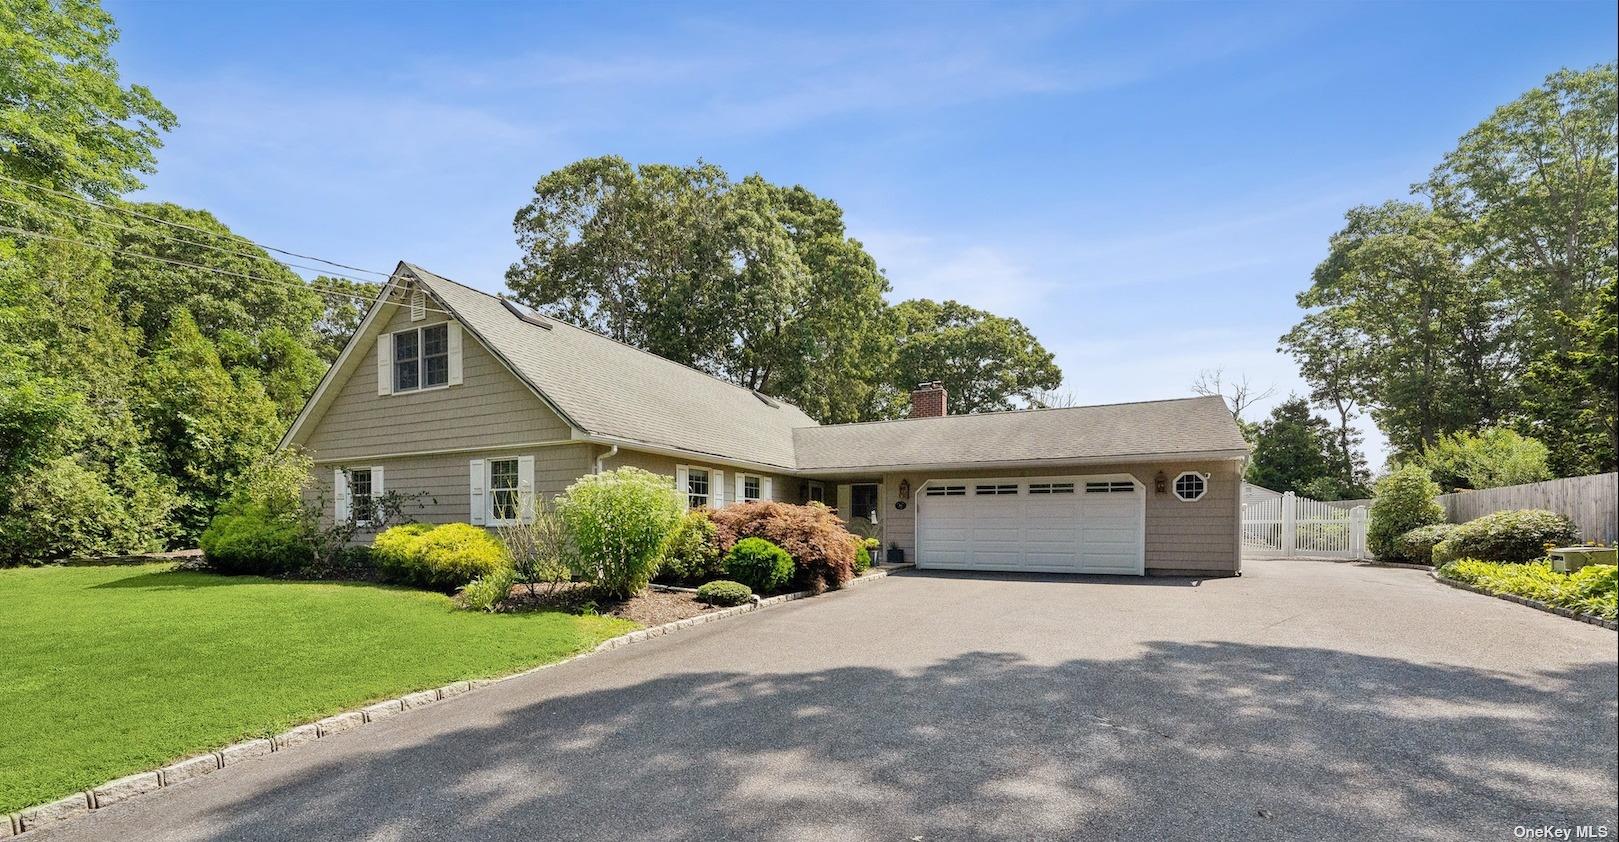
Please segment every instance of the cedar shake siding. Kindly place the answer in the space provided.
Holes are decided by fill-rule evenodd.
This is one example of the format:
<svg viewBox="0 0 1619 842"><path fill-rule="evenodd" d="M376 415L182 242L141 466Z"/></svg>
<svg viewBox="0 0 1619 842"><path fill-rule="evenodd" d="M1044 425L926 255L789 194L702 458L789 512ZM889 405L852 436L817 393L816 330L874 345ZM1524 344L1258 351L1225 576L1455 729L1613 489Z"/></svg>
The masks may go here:
<svg viewBox="0 0 1619 842"><path fill-rule="evenodd" d="M735 501L734 478L738 472L772 479L770 499L782 502L797 503L797 490L800 483L799 479L752 469L709 463L696 458L685 459L625 449L621 449L618 454L603 461L604 468L610 470L621 467L631 466L669 477L673 480L678 465L685 465L724 473L726 483L725 498L728 504ZM607 452L606 448L598 448L598 454Z"/></svg>
<svg viewBox="0 0 1619 842"><path fill-rule="evenodd" d="M442 314L430 312L425 321L411 322L408 308L398 308L381 331L353 350L358 360L346 382L332 384L339 391L321 416L311 420L310 432L301 444L319 462L388 454L477 449L569 439L569 427L523 384L468 331L462 331L462 384L387 395L377 394L376 343L395 331L435 325L447 320Z"/></svg>

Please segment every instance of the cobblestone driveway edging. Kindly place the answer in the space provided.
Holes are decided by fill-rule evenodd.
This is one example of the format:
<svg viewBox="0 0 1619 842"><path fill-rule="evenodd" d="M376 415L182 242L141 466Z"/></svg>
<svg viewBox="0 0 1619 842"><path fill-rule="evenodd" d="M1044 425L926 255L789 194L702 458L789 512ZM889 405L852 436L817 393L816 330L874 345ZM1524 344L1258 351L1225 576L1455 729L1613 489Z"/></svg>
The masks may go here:
<svg viewBox="0 0 1619 842"><path fill-rule="evenodd" d="M1446 578L1440 575L1435 569L1431 574L1433 579L1451 587L1512 602L1545 612L1554 614L1612 630L1619 630L1619 623L1596 616L1575 611L1518 595L1505 593L1497 593L1478 586Z"/></svg>
<svg viewBox="0 0 1619 842"><path fill-rule="evenodd" d="M273 737L249 740L172 763L159 769L126 776L51 802L0 817L0 839L21 835L26 832L83 816L102 808L219 770L263 757L392 716L425 707L450 698L547 670L563 664L686 629L813 596L808 590L771 597L632 632L605 640L590 650L565 659L496 678L461 681L375 703L293 728ZM874 569L844 585L846 589L885 577L896 568Z"/></svg>

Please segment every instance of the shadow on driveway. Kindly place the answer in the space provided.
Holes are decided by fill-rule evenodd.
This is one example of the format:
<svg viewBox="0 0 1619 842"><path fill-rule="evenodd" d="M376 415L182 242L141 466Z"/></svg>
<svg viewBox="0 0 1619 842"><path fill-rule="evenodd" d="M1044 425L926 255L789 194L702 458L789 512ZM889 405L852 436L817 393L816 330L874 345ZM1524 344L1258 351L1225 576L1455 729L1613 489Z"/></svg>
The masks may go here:
<svg viewBox="0 0 1619 842"><path fill-rule="evenodd" d="M1246 644L1155 642L1124 660L1070 660L1046 666L1004 654L974 651L913 672L856 666L790 673L689 672L547 699L459 708L456 727L426 724L453 709L368 727L365 740L299 761L297 771L258 774L169 801L179 836L216 839L417 838L452 834L469 838L713 839L1199 838L1268 839L1323 838L1511 839L1514 825L1615 824L1615 671L1611 662L1523 678L1486 671L1311 648Z"/></svg>

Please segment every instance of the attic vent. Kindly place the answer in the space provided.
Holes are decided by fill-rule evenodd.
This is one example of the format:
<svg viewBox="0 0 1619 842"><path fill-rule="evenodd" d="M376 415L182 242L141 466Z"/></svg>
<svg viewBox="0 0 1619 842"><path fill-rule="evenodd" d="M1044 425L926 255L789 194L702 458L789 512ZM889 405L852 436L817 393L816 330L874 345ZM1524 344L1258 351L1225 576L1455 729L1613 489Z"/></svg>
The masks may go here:
<svg viewBox="0 0 1619 842"><path fill-rule="evenodd" d="M500 298L501 302L506 309L521 320L525 322L547 330L551 329L552 325L541 317L505 298Z"/></svg>
<svg viewBox="0 0 1619 842"><path fill-rule="evenodd" d="M752 390L752 393L763 403L773 408L779 408L782 406L779 402L757 390Z"/></svg>
<svg viewBox="0 0 1619 842"><path fill-rule="evenodd" d="M420 321L426 319L426 309L425 294L419 289L411 291L410 301L411 321Z"/></svg>

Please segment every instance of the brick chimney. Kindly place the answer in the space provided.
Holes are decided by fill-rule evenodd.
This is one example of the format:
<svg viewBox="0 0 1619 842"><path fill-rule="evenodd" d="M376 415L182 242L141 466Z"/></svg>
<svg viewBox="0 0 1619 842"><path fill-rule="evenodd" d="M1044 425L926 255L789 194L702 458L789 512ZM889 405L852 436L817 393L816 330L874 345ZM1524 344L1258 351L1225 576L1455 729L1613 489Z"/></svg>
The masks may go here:
<svg viewBox="0 0 1619 842"><path fill-rule="evenodd" d="M910 418L931 417L942 417L947 415L947 392L940 381L932 381L919 384L911 393Z"/></svg>

